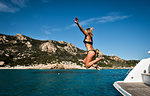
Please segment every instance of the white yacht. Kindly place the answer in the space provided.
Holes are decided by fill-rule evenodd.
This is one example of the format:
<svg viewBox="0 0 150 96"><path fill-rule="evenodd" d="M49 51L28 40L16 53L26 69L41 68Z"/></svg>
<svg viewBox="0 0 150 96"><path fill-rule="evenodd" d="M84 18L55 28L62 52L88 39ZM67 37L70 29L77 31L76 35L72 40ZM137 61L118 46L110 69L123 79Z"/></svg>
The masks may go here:
<svg viewBox="0 0 150 96"><path fill-rule="evenodd" d="M150 96L150 58L146 58L148 59L142 59L130 72L124 80L125 81L118 81L114 82L113 86L124 96ZM150 50L148 53L150 54Z"/></svg>

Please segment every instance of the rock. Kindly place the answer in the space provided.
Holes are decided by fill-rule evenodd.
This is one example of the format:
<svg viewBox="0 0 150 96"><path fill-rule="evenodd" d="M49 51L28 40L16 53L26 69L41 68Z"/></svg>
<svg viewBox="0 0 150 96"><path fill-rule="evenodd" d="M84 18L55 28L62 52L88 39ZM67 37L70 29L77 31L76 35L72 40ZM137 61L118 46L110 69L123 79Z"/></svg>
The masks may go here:
<svg viewBox="0 0 150 96"><path fill-rule="evenodd" d="M65 69L63 65L64 64L58 64L57 68L58 66L58 69Z"/></svg>
<svg viewBox="0 0 150 96"><path fill-rule="evenodd" d="M6 36L3 36L3 40L5 41L6 40Z"/></svg>
<svg viewBox="0 0 150 96"><path fill-rule="evenodd" d="M24 44L26 44L28 48L31 48L32 46L30 42L28 41Z"/></svg>
<svg viewBox="0 0 150 96"><path fill-rule="evenodd" d="M110 59L117 61L124 61L124 60L116 56L110 56Z"/></svg>
<svg viewBox="0 0 150 96"><path fill-rule="evenodd" d="M4 52L4 50L0 50L0 54L1 56Z"/></svg>
<svg viewBox="0 0 150 96"><path fill-rule="evenodd" d="M64 41L46 40L41 41L41 40L32 39L32 38L19 34L13 36L1 34L0 37L0 43L1 47L0 52L1 60L6 60L6 58L7 58L11 59L7 61L7 65L12 63L10 62L13 61L17 62L16 64L20 63L29 62L29 64L49 63L56 64L52 66L51 65L47 66L45 64L44 68L55 69L59 67L61 69L69 69L80 68L85 65L82 62L85 57L87 53L87 51L77 48L76 46L71 43L68 43ZM103 55L104 59L104 60L99 61L98 63L103 64L115 64L122 63L119 65L128 63L126 64L134 63L138 61L130 61L126 61L118 57L113 55L111 56L102 54L102 52L97 49L97 57L101 57ZM44 66L40 65L35 68L41 68ZM62 62L60 61L64 60L64 62ZM60 64L61 62L61 65L58 65L58 63ZM73 62L68 62L68 61L72 61ZM77 63L75 66L74 63ZM43 52L40 51L45 51Z"/></svg>
<svg viewBox="0 0 150 96"><path fill-rule="evenodd" d="M2 43L8 42L8 39L7 41L6 36L0 36L0 41L4 42Z"/></svg>
<svg viewBox="0 0 150 96"><path fill-rule="evenodd" d="M12 40L10 43L16 44L18 42L16 40Z"/></svg>
<svg viewBox="0 0 150 96"><path fill-rule="evenodd" d="M54 44L50 42L47 42L40 45L41 52L42 51L51 53L55 53L57 49L54 45Z"/></svg>
<svg viewBox="0 0 150 96"><path fill-rule="evenodd" d="M97 57L101 57L103 54L100 50L96 49Z"/></svg>
<svg viewBox="0 0 150 96"><path fill-rule="evenodd" d="M4 61L0 61L0 66L2 66L6 63Z"/></svg>
<svg viewBox="0 0 150 96"><path fill-rule="evenodd" d="M5 56L9 57L9 54L5 54Z"/></svg>
<svg viewBox="0 0 150 96"><path fill-rule="evenodd" d="M73 44L69 43L68 42L67 46L64 47L64 49L68 52L73 55L76 55L77 53L77 49Z"/></svg>
<svg viewBox="0 0 150 96"><path fill-rule="evenodd" d="M61 44L66 44L66 42L62 41L57 41Z"/></svg>
<svg viewBox="0 0 150 96"><path fill-rule="evenodd" d="M16 34L15 37L19 40L26 40L28 39L21 34Z"/></svg>

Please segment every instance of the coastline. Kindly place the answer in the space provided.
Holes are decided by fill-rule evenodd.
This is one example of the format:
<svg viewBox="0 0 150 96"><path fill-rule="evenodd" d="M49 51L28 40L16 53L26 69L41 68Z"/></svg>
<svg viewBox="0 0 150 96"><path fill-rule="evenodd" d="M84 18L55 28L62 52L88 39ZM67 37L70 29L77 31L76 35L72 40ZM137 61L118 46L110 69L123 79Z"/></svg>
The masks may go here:
<svg viewBox="0 0 150 96"><path fill-rule="evenodd" d="M19 65L11 67L9 66L4 67L0 67L0 69L86 69L86 68L76 64L69 64L71 65L65 64L33 64L35 65L25 66L21 66Z"/></svg>
<svg viewBox="0 0 150 96"><path fill-rule="evenodd" d="M26 66L19 66L19 65L12 67L8 66L4 67L0 67L0 69L86 69L83 65L81 66L82 65L73 64L67 65L69 64L34 64L36 65ZM133 69L133 67L101 67L101 69ZM94 67L90 67L89 69L96 69Z"/></svg>

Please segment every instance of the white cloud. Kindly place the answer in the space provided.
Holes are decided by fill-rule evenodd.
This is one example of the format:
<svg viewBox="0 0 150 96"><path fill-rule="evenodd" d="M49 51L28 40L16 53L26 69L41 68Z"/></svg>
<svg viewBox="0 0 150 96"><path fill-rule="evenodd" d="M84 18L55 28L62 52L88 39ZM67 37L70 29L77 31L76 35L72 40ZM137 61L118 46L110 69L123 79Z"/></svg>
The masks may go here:
<svg viewBox="0 0 150 96"><path fill-rule="evenodd" d="M54 32L61 31L61 29L59 28L52 28L51 31Z"/></svg>
<svg viewBox="0 0 150 96"><path fill-rule="evenodd" d="M0 1L0 12L14 13L20 10L20 8L26 7L25 3L30 0L9 0L7 1ZM17 5L17 6L16 7L16 5Z"/></svg>
<svg viewBox="0 0 150 96"><path fill-rule="evenodd" d="M97 22L101 23L112 22L125 19L130 17L128 16L104 16L106 17L101 17L97 19Z"/></svg>
<svg viewBox="0 0 150 96"><path fill-rule="evenodd" d="M25 3L29 0L11 0L12 3L19 6L20 7L25 7L26 6Z"/></svg>
<svg viewBox="0 0 150 96"><path fill-rule="evenodd" d="M111 15L113 16L110 15L108 16L98 17L92 18L86 19L88 20L79 21L80 25L82 25L82 26L94 23L102 23L115 22L116 21L125 19L131 17L129 16L115 16ZM75 27L77 25L75 23L66 27L68 29L72 27Z"/></svg>
<svg viewBox="0 0 150 96"><path fill-rule="evenodd" d="M87 25L87 23L92 23L98 19L96 18L91 18L80 22L81 25Z"/></svg>
<svg viewBox="0 0 150 96"><path fill-rule="evenodd" d="M47 30L44 30L44 33L48 35L52 33Z"/></svg>
<svg viewBox="0 0 150 96"><path fill-rule="evenodd" d="M50 1L46 0L40 0L44 3L48 3Z"/></svg>
<svg viewBox="0 0 150 96"><path fill-rule="evenodd" d="M41 37L37 37L34 39L43 40L48 40L51 39L47 36L42 37L41 35Z"/></svg>
<svg viewBox="0 0 150 96"><path fill-rule="evenodd" d="M9 6L5 4L0 2L0 12L8 12L13 13L19 10L18 8L9 7Z"/></svg>
<svg viewBox="0 0 150 96"><path fill-rule="evenodd" d="M51 26L43 25L42 28L42 32L43 32L48 35L54 32L57 32L63 30L60 28L55 27L57 26Z"/></svg>

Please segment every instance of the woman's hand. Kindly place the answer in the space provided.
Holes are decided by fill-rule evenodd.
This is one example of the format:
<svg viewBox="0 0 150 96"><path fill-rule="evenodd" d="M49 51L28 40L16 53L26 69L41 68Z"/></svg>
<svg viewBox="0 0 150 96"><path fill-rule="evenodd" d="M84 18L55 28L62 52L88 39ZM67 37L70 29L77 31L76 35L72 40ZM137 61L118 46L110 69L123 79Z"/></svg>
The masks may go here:
<svg viewBox="0 0 150 96"><path fill-rule="evenodd" d="M77 25L78 22L78 18L76 17L74 21Z"/></svg>
<svg viewBox="0 0 150 96"><path fill-rule="evenodd" d="M84 34L87 36L89 34L86 32L85 31L82 27L78 22L78 18L76 17L74 21L78 26L79 28L83 33Z"/></svg>

